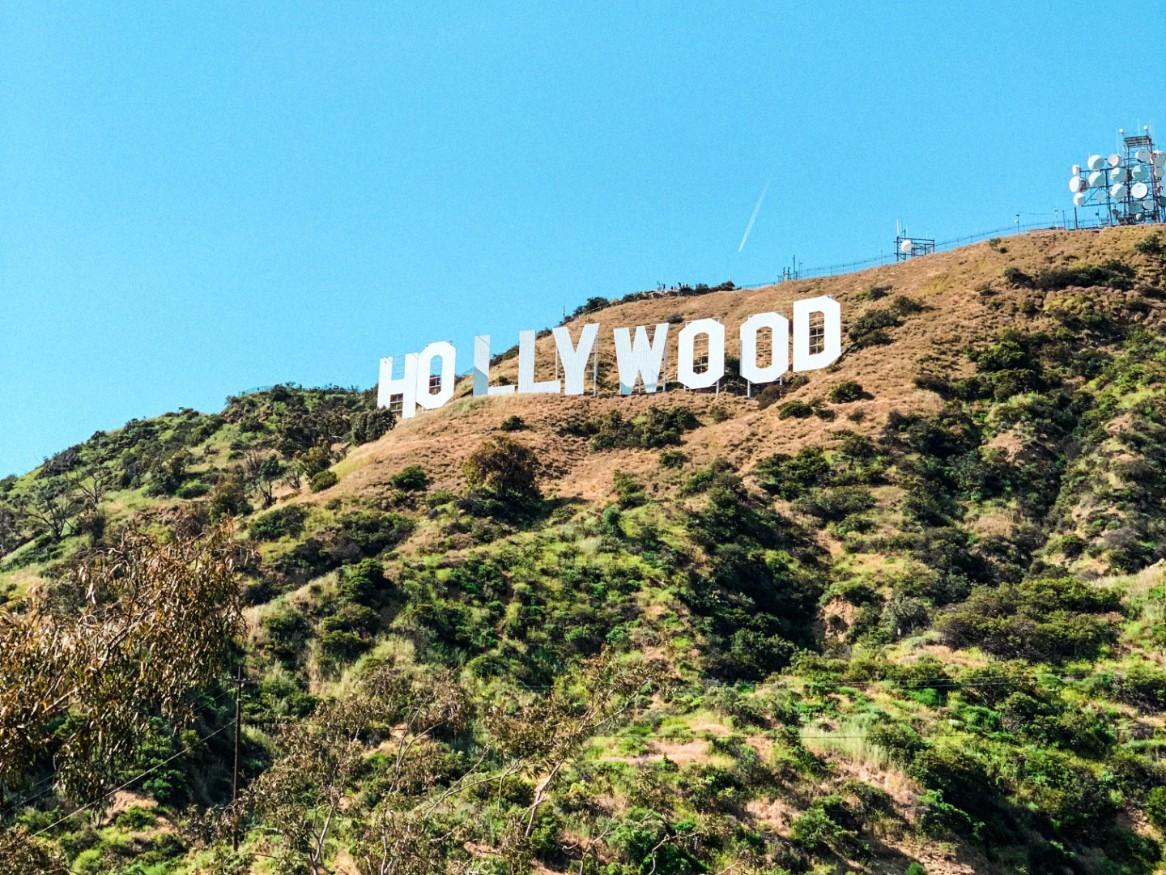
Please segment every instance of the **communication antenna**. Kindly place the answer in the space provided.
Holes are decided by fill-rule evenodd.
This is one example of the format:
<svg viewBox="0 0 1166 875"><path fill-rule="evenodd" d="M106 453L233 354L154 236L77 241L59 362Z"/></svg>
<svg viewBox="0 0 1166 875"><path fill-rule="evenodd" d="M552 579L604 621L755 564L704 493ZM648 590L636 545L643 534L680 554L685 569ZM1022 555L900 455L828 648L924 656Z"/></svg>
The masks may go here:
<svg viewBox="0 0 1166 875"><path fill-rule="evenodd" d="M936 244L934 238L923 238L910 236L905 224L897 223L895 245L894 249L896 261L901 261L933 253L935 252Z"/></svg>
<svg viewBox="0 0 1166 875"><path fill-rule="evenodd" d="M1084 167L1073 164L1068 186L1073 199L1075 222L1077 208L1092 206L1112 225L1151 223L1166 221L1166 189L1162 186L1166 165L1166 153L1156 148L1152 139L1150 125L1139 125L1139 133L1127 137L1124 127L1118 129L1118 150L1105 156L1096 153L1089 156Z"/></svg>

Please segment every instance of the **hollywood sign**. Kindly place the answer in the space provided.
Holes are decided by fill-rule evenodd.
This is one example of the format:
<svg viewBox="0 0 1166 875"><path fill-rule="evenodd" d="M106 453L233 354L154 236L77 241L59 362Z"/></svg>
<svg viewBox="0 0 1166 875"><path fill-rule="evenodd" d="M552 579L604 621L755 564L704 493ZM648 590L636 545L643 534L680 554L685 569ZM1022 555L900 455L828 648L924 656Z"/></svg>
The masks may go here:
<svg viewBox="0 0 1166 875"><path fill-rule="evenodd" d="M779 312L764 312L751 315L739 325L740 358L739 375L751 384L773 383L788 371L802 372L823 368L834 362L841 354L841 312L839 303L827 295L793 302L792 322ZM589 362L593 364L592 389L598 391L597 346L600 324L584 324L575 340L564 325L553 329L557 376L561 365L562 379L535 380L537 333L533 330L519 331L517 384L491 385L491 336L475 336L473 356L473 395L483 397L523 394L550 394L583 395ZM401 418L414 417L417 407L434 411L453 399L457 372L457 349L446 340L428 344L421 352L405 354L402 376L394 376L394 358L381 358L378 389L378 407L398 407ZM649 336L648 326L618 327L613 332L620 395L630 395L639 384L645 393L655 393L660 385L671 324L657 323ZM719 320L706 318L687 323L677 334L676 381L689 390L713 388L725 374L725 327ZM762 362L758 342L764 331L769 337L769 353ZM697 339L708 348L698 370Z"/></svg>

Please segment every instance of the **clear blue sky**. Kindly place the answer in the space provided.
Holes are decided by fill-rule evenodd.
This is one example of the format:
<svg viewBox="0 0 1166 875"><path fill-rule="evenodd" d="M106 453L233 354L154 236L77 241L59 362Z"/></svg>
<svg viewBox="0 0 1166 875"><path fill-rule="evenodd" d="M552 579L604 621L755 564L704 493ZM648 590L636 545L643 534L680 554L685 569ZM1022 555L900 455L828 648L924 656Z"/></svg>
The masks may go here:
<svg viewBox="0 0 1166 875"><path fill-rule="evenodd" d="M1113 146L1117 128L1153 121L1166 141L1166 2L1105 11L1097 3L896 4L830 3L415 4L355 3L52 3L6 0L0 15L0 474L25 469L96 430L184 406L216 411L228 393L282 381L371 386L379 357L451 338L465 358L474 333L492 333L499 349L515 342L518 328L545 326L590 295L610 296L679 280L757 282L776 277L794 253L807 265L852 260L889 250L900 216L914 233L942 239L1009 224L1018 210L1031 222L1069 205L1068 165ZM742 255L736 250L757 197L768 179L773 183ZM1120 24L1136 11L1141 22L1130 32Z"/></svg>

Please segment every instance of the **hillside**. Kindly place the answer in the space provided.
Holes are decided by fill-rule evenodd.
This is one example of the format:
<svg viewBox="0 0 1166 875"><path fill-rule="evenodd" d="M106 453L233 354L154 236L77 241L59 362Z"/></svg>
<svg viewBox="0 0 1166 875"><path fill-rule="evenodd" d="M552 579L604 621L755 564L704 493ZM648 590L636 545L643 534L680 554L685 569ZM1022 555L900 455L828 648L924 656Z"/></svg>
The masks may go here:
<svg viewBox="0 0 1166 875"><path fill-rule="evenodd" d="M825 293L843 304L844 356L828 369L751 390L729 378L718 392L616 396L610 332L601 332L599 395L473 398L464 379L452 404L399 423L373 407L373 391L282 387L232 398L218 415L185 410L95 435L0 489L0 695L0 850L17 872L659 873L1166 873L1166 232L1145 227L1028 234L839 277L739 290L633 295L623 302L591 302L565 324L612 327L717 317L733 328L745 316ZM161 667L185 660L181 630L213 613L211 604L90 681L103 692L36 709L20 684L51 673L36 662L114 623L129 536L174 547L177 562L214 578L206 559L222 524L230 525L241 625L226 617L214 644L191 637L191 661L206 670L175 679ZM241 803L231 808L233 671L244 671ZM149 691L159 670L174 699L120 703L115 671ZM514 350L499 356L494 378L516 380ZM27 628L70 630L41 649ZM554 340L543 335L536 360L550 367Z"/></svg>

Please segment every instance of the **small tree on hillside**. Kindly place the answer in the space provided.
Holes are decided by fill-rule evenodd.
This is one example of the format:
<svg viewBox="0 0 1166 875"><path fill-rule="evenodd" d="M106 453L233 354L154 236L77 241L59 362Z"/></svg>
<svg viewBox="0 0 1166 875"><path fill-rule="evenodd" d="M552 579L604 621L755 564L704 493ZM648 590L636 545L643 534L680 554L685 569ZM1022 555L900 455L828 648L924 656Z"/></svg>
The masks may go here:
<svg viewBox="0 0 1166 875"><path fill-rule="evenodd" d="M485 440L464 463L464 472L470 490L486 494L512 505L530 504L542 499L537 484L537 475L540 467L536 456L528 447L504 435L495 435Z"/></svg>

